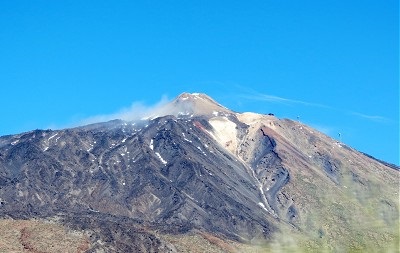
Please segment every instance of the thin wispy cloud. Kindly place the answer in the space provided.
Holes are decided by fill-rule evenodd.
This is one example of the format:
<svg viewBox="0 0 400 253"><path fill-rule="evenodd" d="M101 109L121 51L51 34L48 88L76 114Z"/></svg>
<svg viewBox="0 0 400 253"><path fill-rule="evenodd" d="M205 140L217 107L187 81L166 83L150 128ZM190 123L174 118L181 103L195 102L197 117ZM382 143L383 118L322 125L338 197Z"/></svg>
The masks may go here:
<svg viewBox="0 0 400 253"><path fill-rule="evenodd" d="M255 90L245 87L238 85L235 86L240 90L240 97L245 99L252 100L263 101L282 104L290 106L291 105L301 104L302 105L315 107L326 108L332 108L329 106L317 103L295 99L278 96L259 92Z"/></svg>
<svg viewBox="0 0 400 253"><path fill-rule="evenodd" d="M391 120L385 117L377 115L369 115L361 113L355 112L348 112L352 115L354 115L362 118L365 119L372 121L385 123L386 122L390 122Z"/></svg>
<svg viewBox="0 0 400 253"><path fill-rule="evenodd" d="M370 115L363 113L356 112L348 110L339 109L328 105L317 103L302 100L283 97L259 92L252 89L237 85L237 88L240 89L240 97L245 99L252 100L263 101L271 103L277 103L289 106L297 105L301 105L326 109L332 110L338 112L355 116L371 121L381 123L385 123L392 122L392 120L380 115Z"/></svg>
<svg viewBox="0 0 400 253"><path fill-rule="evenodd" d="M259 93L261 94L245 94L241 95L241 97L252 100L267 101L267 102L278 103L287 105L300 104L307 106L319 107L324 108L330 108L329 106L323 105L321 104L304 101L288 98L286 98L278 96L266 94L263 94Z"/></svg>

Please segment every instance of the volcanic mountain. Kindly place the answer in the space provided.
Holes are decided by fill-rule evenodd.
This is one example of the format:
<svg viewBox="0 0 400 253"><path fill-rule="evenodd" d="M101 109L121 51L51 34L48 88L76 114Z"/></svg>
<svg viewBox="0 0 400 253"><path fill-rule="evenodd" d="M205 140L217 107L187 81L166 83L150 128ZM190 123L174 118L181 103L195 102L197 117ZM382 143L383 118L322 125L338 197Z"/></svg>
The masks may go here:
<svg viewBox="0 0 400 253"><path fill-rule="evenodd" d="M62 130L37 130L20 134L0 137L0 226L8 227L0 233L0 251L27 252L145 252L261 252L272 250L318 252L325 250L339 252L380 250L397 253L399 240L399 167L377 160L298 122L269 115L234 112L222 106L206 95L184 93L145 119L133 122L118 120Z"/></svg>

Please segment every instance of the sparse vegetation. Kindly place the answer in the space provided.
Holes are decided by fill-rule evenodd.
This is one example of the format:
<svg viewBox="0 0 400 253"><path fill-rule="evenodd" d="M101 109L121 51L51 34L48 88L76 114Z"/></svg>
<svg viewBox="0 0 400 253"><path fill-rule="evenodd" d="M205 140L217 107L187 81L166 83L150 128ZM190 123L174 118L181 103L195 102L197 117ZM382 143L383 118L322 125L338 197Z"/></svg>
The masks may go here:
<svg viewBox="0 0 400 253"><path fill-rule="evenodd" d="M83 233L75 231L69 231L63 226L59 224L36 220L20 220L2 219L0 222L0 253L21 252L44 252L48 253L57 252L69 252L73 253L84 252L89 249L89 242L87 237Z"/></svg>

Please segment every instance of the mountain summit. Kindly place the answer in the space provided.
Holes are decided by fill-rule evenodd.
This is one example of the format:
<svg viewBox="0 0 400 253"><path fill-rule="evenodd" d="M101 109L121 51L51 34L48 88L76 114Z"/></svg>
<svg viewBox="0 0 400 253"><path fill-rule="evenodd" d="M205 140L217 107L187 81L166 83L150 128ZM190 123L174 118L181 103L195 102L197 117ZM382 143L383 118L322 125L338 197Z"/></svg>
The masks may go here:
<svg viewBox="0 0 400 253"><path fill-rule="evenodd" d="M215 114L220 113L218 112L232 113L232 112L218 103L210 97L205 94L195 93L192 94L188 93L182 93L171 103L178 108L184 108L184 113L191 114L198 116L198 115Z"/></svg>
<svg viewBox="0 0 400 253"><path fill-rule="evenodd" d="M233 252L265 250L320 251L326 250L340 252L355 251L396 250L399 238L398 229L399 167L373 159L301 123L268 115L234 112L222 106L206 95L184 93L146 119L133 122L115 121L56 131L48 130L37 130L16 135L0 137L0 215L11 229L2 240L10 240L0 246L0 251L17 251L21 249L44 252L56 251L46 224L52 222L51 231L64 231L57 234L75 252ZM42 245L50 245L45 251ZM22 234L15 239L14 234Z"/></svg>
<svg viewBox="0 0 400 253"><path fill-rule="evenodd" d="M144 119L154 119L163 115L169 115L177 117L187 117L211 115L216 115L219 113L234 113L218 103L210 97L205 94L197 93L183 93L170 102L159 108L158 108Z"/></svg>

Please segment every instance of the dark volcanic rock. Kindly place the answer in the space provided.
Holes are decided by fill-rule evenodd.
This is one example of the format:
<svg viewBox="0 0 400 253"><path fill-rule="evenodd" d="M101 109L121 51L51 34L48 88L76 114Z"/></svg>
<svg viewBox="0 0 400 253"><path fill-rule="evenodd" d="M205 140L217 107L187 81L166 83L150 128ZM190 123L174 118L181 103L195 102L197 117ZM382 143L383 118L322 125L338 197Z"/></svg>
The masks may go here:
<svg viewBox="0 0 400 253"><path fill-rule="evenodd" d="M178 119L174 117L168 116L153 120L139 127L127 122L112 122L106 127L101 124L59 131L35 131L13 137L1 138L2 146L0 150L0 194L1 198L0 215L18 218L49 217L62 214L74 213L75 217L70 217L64 221L76 228L81 223L81 229L91 229L105 242L122 240L120 245L125 245L126 249L114 248L118 250L138 251L138 248L131 248L126 241L144 238L141 242L156 249L160 242L145 233L138 237L134 237L128 232L117 240L107 237L126 229L134 231L130 228L92 218L88 213L96 214L100 213L158 224L153 228L170 233L172 227L185 228L181 232L193 229L203 230L236 240L249 240L253 238L268 238L275 229L270 221L271 217L259 205L259 191L248 171L237 159L216 144L201 126L211 129L204 118L200 117ZM266 160L264 152L260 157L259 164ZM278 189L274 189L268 197L274 197ZM278 175L274 174L270 176L278 181ZM141 243L132 243L137 246Z"/></svg>
<svg viewBox="0 0 400 253"><path fill-rule="evenodd" d="M233 113L203 94L184 94L164 108L163 117L152 116L147 120L128 122L118 120L59 131L37 130L21 134L0 137L0 217L18 219L41 219L59 222L73 230L81 231L89 237L91 247L88 252L177 252L178 241L190 246L195 235L203 235L203 240L224 247L224 241L269 243L273 239L272 245L281 245L284 252L286 242L299 239L295 244L307 246L306 251L323 251L320 246L328 245L339 252L349 250L368 249L367 245L385 245L393 242L397 232L392 224L398 224L398 168L364 155L298 122L278 119L273 116L250 113ZM386 224L380 228L373 224Z"/></svg>

